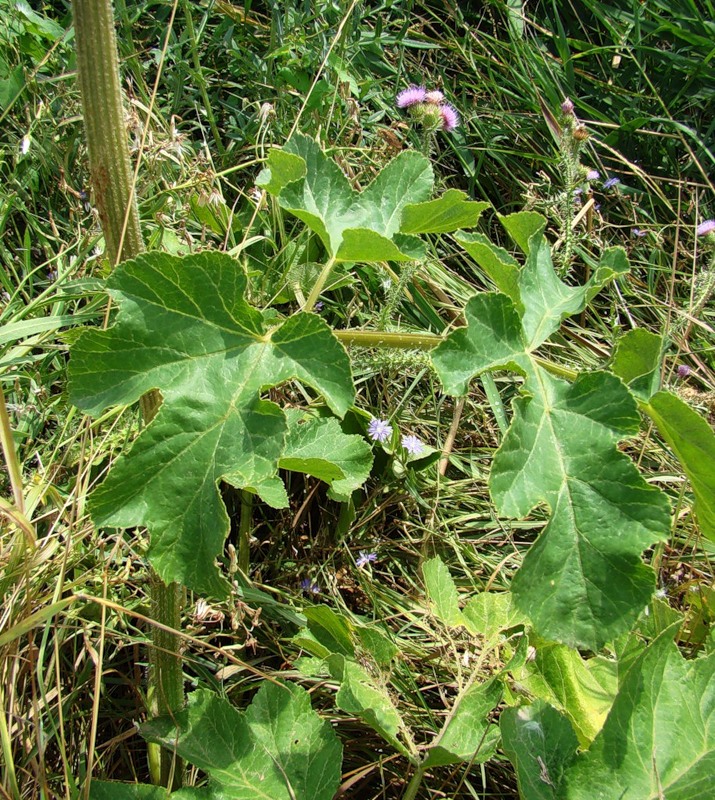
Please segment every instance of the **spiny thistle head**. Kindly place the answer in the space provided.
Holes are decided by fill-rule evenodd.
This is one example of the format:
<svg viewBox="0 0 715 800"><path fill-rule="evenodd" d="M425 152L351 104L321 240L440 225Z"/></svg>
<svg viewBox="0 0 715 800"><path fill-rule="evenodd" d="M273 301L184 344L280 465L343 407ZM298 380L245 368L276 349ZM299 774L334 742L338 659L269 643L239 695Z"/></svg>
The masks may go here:
<svg viewBox="0 0 715 800"><path fill-rule="evenodd" d="M575 107L573 101L567 97L561 105L561 109L564 115L569 116L573 116Z"/></svg>
<svg viewBox="0 0 715 800"><path fill-rule="evenodd" d="M427 93L424 86L411 85L411 86L397 94L396 104L399 109L408 108L421 103L425 102Z"/></svg>
<svg viewBox="0 0 715 800"><path fill-rule="evenodd" d="M413 118L428 132L433 132L441 129L447 132L455 130L459 123L459 114L451 104L444 102L444 94L438 90L427 91L425 87L414 84L398 93L396 101L396 106L401 109L408 109Z"/></svg>

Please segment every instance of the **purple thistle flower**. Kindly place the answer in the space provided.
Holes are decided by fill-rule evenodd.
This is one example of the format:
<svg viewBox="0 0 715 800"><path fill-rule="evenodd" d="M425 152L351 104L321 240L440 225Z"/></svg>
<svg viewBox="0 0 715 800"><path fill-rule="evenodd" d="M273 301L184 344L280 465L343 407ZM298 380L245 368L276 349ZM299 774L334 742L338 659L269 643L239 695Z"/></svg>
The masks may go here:
<svg viewBox="0 0 715 800"><path fill-rule="evenodd" d="M453 106L449 104L443 104L439 106L440 113L442 120L442 125L444 131L451 132L459 125L459 114Z"/></svg>
<svg viewBox="0 0 715 800"><path fill-rule="evenodd" d="M680 379L684 379L688 377L691 373L691 369L688 365L684 364L680 364L677 369L677 375Z"/></svg>
<svg viewBox="0 0 715 800"><path fill-rule="evenodd" d="M593 169L586 172L586 181L595 181L600 178L600 174L598 170Z"/></svg>
<svg viewBox="0 0 715 800"><path fill-rule="evenodd" d="M424 445L418 437L411 434L409 435L404 435L401 440L402 446L411 455L417 455L423 451Z"/></svg>
<svg viewBox="0 0 715 800"><path fill-rule="evenodd" d="M573 115L574 109L575 107L573 102L570 98L566 98L561 105L562 112L566 115Z"/></svg>
<svg viewBox="0 0 715 800"><path fill-rule="evenodd" d="M620 183L620 179L616 177L612 177L608 179L603 183L603 189L609 189L614 187Z"/></svg>
<svg viewBox="0 0 715 800"><path fill-rule="evenodd" d="M381 420L373 417L368 425L368 434L373 441L384 442L392 435L392 427L387 420Z"/></svg>
<svg viewBox="0 0 715 800"><path fill-rule="evenodd" d="M647 231L642 230L638 228L633 228L631 232L632 237L640 238L644 237L647 235Z"/></svg>
<svg viewBox="0 0 715 800"><path fill-rule="evenodd" d="M377 556L376 552L360 551L357 559L356 560L356 564L359 569L365 566L369 563L377 561Z"/></svg>
<svg viewBox="0 0 715 800"><path fill-rule="evenodd" d="M311 594L316 594L320 593L320 587L316 584L312 582L310 578L306 578L301 581L301 589L305 592Z"/></svg>
<svg viewBox="0 0 715 800"><path fill-rule="evenodd" d="M437 105L441 104L444 100L444 96L442 92L438 90L433 90L426 93L424 98L424 102Z"/></svg>
<svg viewBox="0 0 715 800"><path fill-rule="evenodd" d="M713 232L715 232L715 219L712 219L701 222L697 227L696 232L696 236L704 236Z"/></svg>
<svg viewBox="0 0 715 800"><path fill-rule="evenodd" d="M406 108L424 102L427 94L426 90L424 86L412 85L406 89L401 91L397 96L396 103L398 109Z"/></svg>

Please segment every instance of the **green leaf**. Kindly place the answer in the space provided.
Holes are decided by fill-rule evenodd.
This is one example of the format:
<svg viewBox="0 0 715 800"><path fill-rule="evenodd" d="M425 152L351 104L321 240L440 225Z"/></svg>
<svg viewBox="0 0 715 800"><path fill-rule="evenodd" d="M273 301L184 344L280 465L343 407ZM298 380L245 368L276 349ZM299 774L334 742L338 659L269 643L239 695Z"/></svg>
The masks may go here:
<svg viewBox="0 0 715 800"><path fill-rule="evenodd" d="M342 416L354 400L348 357L325 323L313 314L299 313L271 328L245 300L246 277L240 265L225 254L213 252L179 258L159 253L146 254L117 268L107 284L120 309L115 326L106 331L91 330L83 334L73 348L70 370L70 399L88 413L97 414L109 406L134 402L144 393L158 387L164 400L157 416L139 436L129 453L118 460L106 480L90 497L92 515L97 525L128 527L146 524L151 534L150 559L164 582L179 581L200 594L214 596L225 594L225 585L214 565L228 531L228 518L217 487L220 480L257 493L276 508L287 505L286 491L276 473L286 431L285 415L276 404L259 398L267 388L296 378L320 391L331 410Z"/></svg>
<svg viewBox="0 0 715 800"><path fill-rule="evenodd" d="M527 259L519 277L519 288L521 301L525 309L522 319L524 334L531 350L536 348L558 329L565 318L581 312L592 297L608 282L616 276L628 271L628 264L624 253L622 259L617 256L622 250L615 248L602 262L584 286L570 286L560 280L554 271L549 244L542 235L535 234L531 239Z"/></svg>
<svg viewBox="0 0 715 800"><path fill-rule="evenodd" d="M319 236L331 257L345 261L413 260L424 255L423 245L414 237L400 234L401 217L405 207L428 200L433 188L433 173L428 159L413 151L404 151L385 168L361 194L354 190L338 165L327 157L315 141L303 135L295 135L285 146L283 152L302 159L305 165L305 175L296 181L297 168L292 160L285 164L279 157L269 158L269 168L259 175L258 183L276 196L281 207L298 217Z"/></svg>
<svg viewBox="0 0 715 800"><path fill-rule="evenodd" d="M187 708L175 714L174 718L162 717L142 725L141 733L149 740L159 743L209 774L209 792L203 791L200 796L218 799L230 797L235 800L331 800L339 786L342 755L342 747L329 723L321 720L311 707L309 693L297 686L264 681L246 712L241 713L226 700L206 690L199 690L190 694ZM178 798L199 796L195 790L182 790L171 796Z"/></svg>
<svg viewBox="0 0 715 800"><path fill-rule="evenodd" d="M339 655L331 655L327 660L333 678L340 682L340 688L336 696L336 705L347 713L358 716L401 753L409 758L411 754L397 736L405 726L386 689L378 686L364 669L354 662Z"/></svg>
<svg viewBox="0 0 715 800"><path fill-rule="evenodd" d="M313 606L302 610L307 620L309 632L330 652L354 657L354 647L351 634L351 626L345 618L326 606Z"/></svg>
<svg viewBox="0 0 715 800"><path fill-rule="evenodd" d="M684 660L672 640L672 630L663 634L651 644L633 665L624 679L604 727L589 750L580 756L565 775L565 789L561 796L569 800L661 800L699 800L711 796L715 771L715 654L689 661Z"/></svg>
<svg viewBox="0 0 715 800"><path fill-rule="evenodd" d="M589 669L589 662L585 662L577 651L562 645L544 642L536 644L534 660L529 662L515 676L518 683L531 695L545 700L567 716L577 734L580 746L588 747L602 727L615 697L615 686L612 680L602 682Z"/></svg>
<svg viewBox="0 0 715 800"><path fill-rule="evenodd" d="M530 251L530 239L536 234L543 233L546 227L547 221L545 217L537 212L527 211L521 211L506 216L498 215L500 221L522 252L528 255Z"/></svg>
<svg viewBox="0 0 715 800"><path fill-rule="evenodd" d="M171 796L165 787L144 784L129 784L114 782L92 780L89 795L90 800L166 800ZM172 797L177 798L176 793Z"/></svg>
<svg viewBox="0 0 715 800"><path fill-rule="evenodd" d="M504 709L500 717L503 750L516 769L520 796L524 800L556 800L561 797L559 789L565 771L576 756L578 741L569 721L544 701L538 700L531 705Z"/></svg>
<svg viewBox="0 0 715 800"><path fill-rule="evenodd" d="M400 653L399 649L386 635L376 628L372 626L358 626L355 631L362 647L375 661L380 666L389 666L392 661Z"/></svg>
<svg viewBox="0 0 715 800"><path fill-rule="evenodd" d="M642 400L647 400L657 391L660 384L660 368L663 343L662 337L644 329L638 328L629 331L620 337L616 346L612 366L612 372L621 378L635 396Z"/></svg>
<svg viewBox="0 0 715 800"><path fill-rule="evenodd" d="M521 268L519 262L508 253L505 249L493 244L487 237L480 233L466 233L461 231L454 235L456 240L488 275L502 294L512 299L518 309L524 311L521 303L518 279Z"/></svg>
<svg viewBox="0 0 715 800"><path fill-rule="evenodd" d="M453 331L433 352L433 361L446 392L458 396L466 394L469 381L478 374L489 369L508 368L519 370L528 366L529 361L526 355L526 345L521 328L520 317L512 301L502 294L479 294L469 300L464 312L468 325Z"/></svg>
<svg viewBox="0 0 715 800"><path fill-rule="evenodd" d="M651 397L643 407L656 424L660 433L678 457L691 483L695 497L695 510L702 533L709 539L715 540L715 435L705 419L699 415L688 405L672 393L661 391Z"/></svg>
<svg viewBox="0 0 715 800"><path fill-rule="evenodd" d="M475 226L482 212L492 204L488 202L477 202L467 200L467 196L464 192L454 189L449 189L440 198L425 202L406 206L402 217L401 232L410 234L433 233L448 233L461 228Z"/></svg>
<svg viewBox="0 0 715 800"><path fill-rule="evenodd" d="M288 421L288 432L284 449L279 461L280 468L309 474L330 484L330 495L333 499L344 500L368 478L373 462L372 448L362 436L344 434L337 419L330 417L318 417L306 418L300 410L289 410L286 414Z"/></svg>
<svg viewBox="0 0 715 800"><path fill-rule="evenodd" d="M503 693L502 684L497 680L493 679L481 684L473 684L463 693L459 695L447 718L444 726L434 743L429 749L424 763L425 767L454 764L462 762L483 763L490 759L495 753L499 738L499 729L487 719L501 701Z"/></svg>
<svg viewBox="0 0 715 800"><path fill-rule="evenodd" d="M422 564L423 575L427 593L433 613L445 625L455 627L463 625L464 621L459 605L459 600L457 590L447 567L438 556Z"/></svg>
<svg viewBox="0 0 715 800"><path fill-rule="evenodd" d="M582 374L570 385L542 371L528 383L535 395L514 400L514 420L495 457L490 477L491 494L502 514L522 518L538 503L545 503L551 510L551 520L526 555L512 585L517 607L527 614L543 637L594 650L631 625L653 593L655 575L641 560L640 552L668 535L670 519L667 497L644 481L634 464L615 447L620 438L638 431L639 420L634 401L619 379L606 373Z"/></svg>
<svg viewBox="0 0 715 800"><path fill-rule="evenodd" d="M262 170L257 177L256 184L263 187L268 192L276 196L288 185L304 178L306 174L306 161L298 155L292 153L285 149L272 148L269 152L267 160L267 167Z"/></svg>
<svg viewBox="0 0 715 800"><path fill-rule="evenodd" d="M557 325L565 308L576 310L584 302L585 290L574 304L560 291L554 306L545 289L540 301L537 275L553 271L550 257L534 236L526 265L520 276L520 289L526 308L522 320L513 301L503 295L480 294L470 300L465 310L467 327L454 331L433 353L434 365L448 393L465 394L470 379L486 370L507 367L525 374L524 395L513 402L513 421L495 457L490 477L490 491L500 514L522 518L540 503L549 507L552 519L525 557L512 585L517 608L528 615L542 637L594 650L630 626L647 603L654 588L654 573L640 561L641 551L669 535L669 508L666 496L646 483L630 460L616 449L619 440L638 431L639 419L634 399L618 378L604 373L583 374L571 385L546 372L531 354L532 347Z"/></svg>
<svg viewBox="0 0 715 800"><path fill-rule="evenodd" d="M470 598L463 610L464 621L470 633L483 636L488 643L496 640L501 632L526 622L526 617L514 607L512 592L482 592Z"/></svg>

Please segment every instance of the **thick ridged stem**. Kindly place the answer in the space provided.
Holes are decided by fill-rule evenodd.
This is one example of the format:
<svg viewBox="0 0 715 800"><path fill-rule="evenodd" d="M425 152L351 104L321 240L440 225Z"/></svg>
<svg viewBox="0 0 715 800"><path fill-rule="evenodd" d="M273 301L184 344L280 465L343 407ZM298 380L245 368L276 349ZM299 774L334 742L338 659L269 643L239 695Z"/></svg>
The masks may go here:
<svg viewBox="0 0 715 800"><path fill-rule="evenodd" d="M73 0L73 6L78 75L89 154L91 179L94 197L106 243L107 253L113 264L136 255L144 250L136 204L132 191L132 173L130 165L125 118L122 100L112 4L109 0Z"/></svg>
<svg viewBox="0 0 715 800"><path fill-rule="evenodd" d="M161 628L152 626L152 647L150 653L150 669L148 693L150 711L154 714L173 716L183 708L185 700L183 682L182 663L179 651L180 639L177 635ZM151 577L151 606L153 619L175 630L180 629L183 588L176 583L166 585L152 570ZM152 747L149 752L152 780L159 785L173 789L181 788L183 774L183 763L174 753L168 750Z"/></svg>
<svg viewBox="0 0 715 800"><path fill-rule="evenodd" d="M132 189L132 174L120 84L119 66L111 0L73 0L78 76L89 153L92 187L106 244L107 254L113 265L142 253L144 249L136 203ZM149 682L150 709L153 713L173 715L184 707L184 695L179 636L154 627ZM155 620L172 629L179 630L182 590L177 584L166 585L152 572L151 579L151 601ZM173 752L150 750L150 761L157 766L152 770L154 780L169 788L177 788L181 782L183 767ZM140 400L145 423L152 420L159 408L160 398L157 392L150 392Z"/></svg>

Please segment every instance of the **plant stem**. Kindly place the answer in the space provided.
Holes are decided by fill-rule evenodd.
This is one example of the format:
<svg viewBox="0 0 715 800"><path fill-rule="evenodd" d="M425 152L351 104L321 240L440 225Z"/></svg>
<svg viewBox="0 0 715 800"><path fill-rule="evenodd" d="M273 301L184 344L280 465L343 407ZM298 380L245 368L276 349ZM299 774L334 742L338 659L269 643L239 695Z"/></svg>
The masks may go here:
<svg viewBox="0 0 715 800"><path fill-rule="evenodd" d="M409 333L374 331L352 330L337 330L333 333L343 344L366 347L426 350L432 349L444 341L444 337L435 334L425 333Z"/></svg>
<svg viewBox="0 0 715 800"><path fill-rule="evenodd" d="M156 626L152 626L152 647L150 651L150 670L148 693L150 711L156 716L167 715L172 717L184 707L184 695L182 665L179 653L180 639L178 635ZM166 585L152 570L150 578L152 619L179 631L181 624L182 589L176 582ZM153 782L171 789L180 788L182 783L183 763L175 754L168 750L155 748L154 753L150 753L150 763Z"/></svg>
<svg viewBox="0 0 715 800"><path fill-rule="evenodd" d="M144 249L135 197L132 190L132 179L122 98L111 0L73 0L73 6L78 76L89 154L91 182L109 257L114 265L124 258L135 256Z"/></svg>
<svg viewBox="0 0 715 800"><path fill-rule="evenodd" d="M13 436L2 387L0 387L0 438L16 507L19 512L24 515L25 511L21 469L17 457Z"/></svg>
<svg viewBox="0 0 715 800"><path fill-rule="evenodd" d="M314 306L317 301L324 286L336 261L335 257L331 257L325 265L314 285L304 306L302 309L310 311Z"/></svg>
<svg viewBox="0 0 715 800"><path fill-rule="evenodd" d="M252 524L253 493L246 491L241 491L241 505L239 527L239 537L238 568L248 577L250 562L250 535Z"/></svg>
<svg viewBox="0 0 715 800"><path fill-rule="evenodd" d="M414 774L408 785L402 798L402 800L414 800L424 777L424 768L420 765L418 765Z"/></svg>
<svg viewBox="0 0 715 800"><path fill-rule="evenodd" d="M73 8L79 85L89 154L92 187L105 239L107 255L114 266L123 259L137 257L144 248L135 196L133 192L131 168L120 86L119 66L111 0L73 0ZM153 646L150 658L149 692L152 710L157 714L174 714L183 707L184 697L179 638L176 634L152 627ZM152 572L151 577L151 598L155 620L175 630L180 627L181 590L177 584L166 585ZM178 788L182 781L182 764L172 753L162 749L155 760L158 764L153 778L169 788ZM149 392L140 401L144 420L148 423L157 413L161 399L157 392ZM150 762L155 754L150 748Z"/></svg>
<svg viewBox="0 0 715 800"><path fill-rule="evenodd" d="M204 106L205 112L219 155L224 156L225 150L211 105L204 76L198 49L192 15L192 4L186 0L182 0L182 5L184 13L191 52L195 75Z"/></svg>

